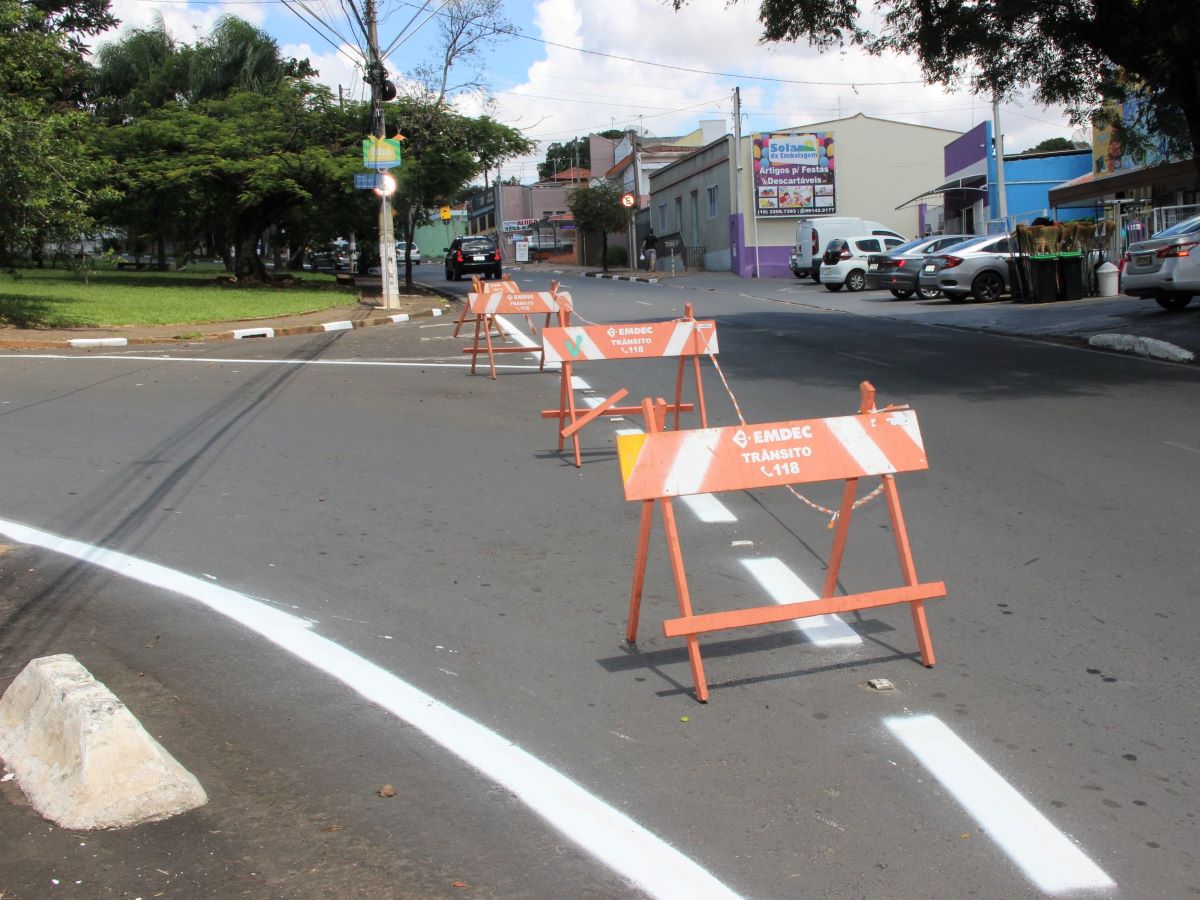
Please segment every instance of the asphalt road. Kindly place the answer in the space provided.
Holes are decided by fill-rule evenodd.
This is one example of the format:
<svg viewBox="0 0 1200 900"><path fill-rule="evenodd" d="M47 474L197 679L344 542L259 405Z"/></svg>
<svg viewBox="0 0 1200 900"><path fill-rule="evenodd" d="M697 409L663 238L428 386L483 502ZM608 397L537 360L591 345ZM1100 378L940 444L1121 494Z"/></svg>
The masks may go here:
<svg viewBox="0 0 1200 900"><path fill-rule="evenodd" d="M833 310L815 285L729 286L717 281L645 285L576 279L567 285L584 317L599 322L675 318L687 300L719 322L722 369L751 423L854 413L861 379L872 380L882 402L910 403L919 414L931 469L897 479L920 576L947 582L949 597L927 604L938 666L921 667L908 611L891 607L845 615L851 640L828 646L791 624L705 638L711 701L696 704L681 640L663 638L658 623L677 614L660 524L655 525L639 645L622 640L639 510L623 501L612 435L638 422L600 422L585 428L583 468L556 452L552 426L537 415L557 402L558 376L512 354L497 381L467 375L448 321L268 341L120 352L0 355L0 518L11 537L0 559L0 689L31 656L72 651L115 690L210 791L209 806L166 823L84 837L47 827L4 785L0 831L19 851L0 871L0 893L41 897L51 877L65 896L179 895L584 897L742 895L764 897L1179 897L1200 893L1196 848L1198 706L1192 668L1198 634L1194 553L1200 376L1194 369L1040 342ZM694 605L705 612L770 602L764 572L819 588L832 537L826 519L781 490L722 494L719 509L676 505ZM11 538L18 524L134 556L234 592L218 610L180 579L155 587ZM847 592L900 584L883 503L857 512L841 580ZM580 364L580 401L628 388L632 397L670 395L673 362ZM704 367L711 424L737 422L720 381ZM814 502L834 504L837 486L805 487ZM890 678L895 691L870 690L872 678Z"/></svg>

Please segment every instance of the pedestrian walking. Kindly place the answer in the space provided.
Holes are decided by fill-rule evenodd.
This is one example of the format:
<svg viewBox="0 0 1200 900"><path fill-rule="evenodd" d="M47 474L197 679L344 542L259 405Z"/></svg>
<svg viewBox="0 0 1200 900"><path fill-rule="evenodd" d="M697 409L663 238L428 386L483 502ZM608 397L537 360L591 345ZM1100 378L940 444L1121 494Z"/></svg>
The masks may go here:
<svg viewBox="0 0 1200 900"><path fill-rule="evenodd" d="M656 272L657 242L657 238L651 228L642 243L641 247L643 255L647 263L647 270L650 272Z"/></svg>

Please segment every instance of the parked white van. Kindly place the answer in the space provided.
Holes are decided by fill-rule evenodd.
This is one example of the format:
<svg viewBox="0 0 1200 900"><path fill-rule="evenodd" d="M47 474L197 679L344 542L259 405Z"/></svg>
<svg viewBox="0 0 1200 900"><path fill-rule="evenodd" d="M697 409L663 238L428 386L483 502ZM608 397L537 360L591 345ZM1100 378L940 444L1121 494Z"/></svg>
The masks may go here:
<svg viewBox="0 0 1200 900"><path fill-rule="evenodd" d="M855 217L802 218L797 226L795 246L790 257L790 268L796 277L810 277L819 284L822 255L830 241L864 235L874 235L904 238L895 231L880 223Z"/></svg>

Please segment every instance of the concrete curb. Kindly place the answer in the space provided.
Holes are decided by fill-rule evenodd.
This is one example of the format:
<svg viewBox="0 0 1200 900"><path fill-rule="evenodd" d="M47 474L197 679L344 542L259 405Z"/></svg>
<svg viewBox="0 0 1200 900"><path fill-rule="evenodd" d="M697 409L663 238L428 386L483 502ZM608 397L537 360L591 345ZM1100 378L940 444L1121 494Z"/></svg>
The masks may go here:
<svg viewBox="0 0 1200 900"><path fill-rule="evenodd" d="M1165 341L1146 337L1124 334L1097 334L1087 339L1088 345L1097 348L1131 353L1146 357L1180 363L1187 363L1195 361L1195 354L1183 348Z"/></svg>
<svg viewBox="0 0 1200 900"><path fill-rule="evenodd" d="M281 327L260 326L207 333L183 342L171 337L126 337L80 338L57 341L45 341L17 339L13 340L0 339L0 347L19 349L97 348L173 344L200 341L238 340L301 335L388 325L401 324L413 318L444 316L447 311L436 308L422 311L373 317L366 319ZM458 301L456 297L451 296L446 298Z"/></svg>
<svg viewBox="0 0 1200 900"><path fill-rule="evenodd" d="M0 698L0 753L34 810L61 827L72 831L121 827L168 818L206 804L208 798L198 781L150 736L120 700L68 653L31 660Z"/></svg>
<svg viewBox="0 0 1200 900"><path fill-rule="evenodd" d="M584 277L588 277L604 279L617 280L654 284L659 283L659 279L655 277L647 277L620 275L600 272L583 272Z"/></svg>

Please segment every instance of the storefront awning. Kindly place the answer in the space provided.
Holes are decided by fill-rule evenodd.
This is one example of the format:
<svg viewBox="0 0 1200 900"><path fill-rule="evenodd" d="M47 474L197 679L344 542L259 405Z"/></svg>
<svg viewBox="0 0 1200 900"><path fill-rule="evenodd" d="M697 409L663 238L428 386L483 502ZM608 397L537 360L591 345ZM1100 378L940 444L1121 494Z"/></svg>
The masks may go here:
<svg viewBox="0 0 1200 900"><path fill-rule="evenodd" d="M989 191L985 176L977 175L953 179L924 192L896 207L897 210L907 207L927 197L953 191L962 190L976 191L985 194Z"/></svg>

